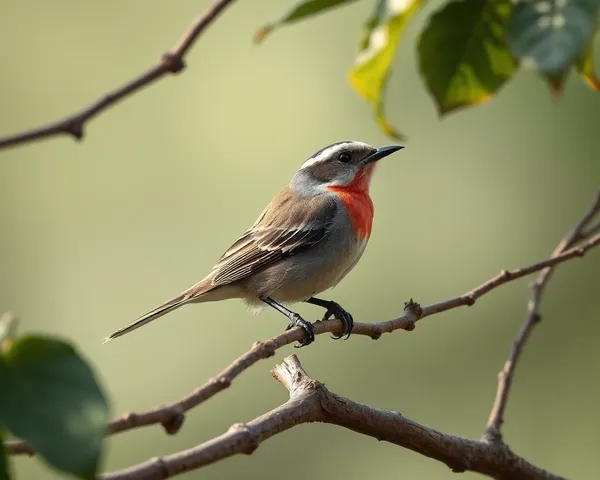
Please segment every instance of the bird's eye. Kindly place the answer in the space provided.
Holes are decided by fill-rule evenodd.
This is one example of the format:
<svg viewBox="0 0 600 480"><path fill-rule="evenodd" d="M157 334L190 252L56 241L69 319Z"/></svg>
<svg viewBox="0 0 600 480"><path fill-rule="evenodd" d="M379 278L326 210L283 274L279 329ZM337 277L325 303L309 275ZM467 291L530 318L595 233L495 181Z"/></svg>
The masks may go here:
<svg viewBox="0 0 600 480"><path fill-rule="evenodd" d="M344 163L348 163L351 159L350 154L346 152L343 152L339 154L339 161L343 162Z"/></svg>

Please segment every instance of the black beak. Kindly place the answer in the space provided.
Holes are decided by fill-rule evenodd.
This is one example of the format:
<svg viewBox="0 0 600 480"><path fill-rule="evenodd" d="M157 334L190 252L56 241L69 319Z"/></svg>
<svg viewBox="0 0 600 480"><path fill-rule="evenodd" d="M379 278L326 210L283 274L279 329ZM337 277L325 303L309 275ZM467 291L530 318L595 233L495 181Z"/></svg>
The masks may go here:
<svg viewBox="0 0 600 480"><path fill-rule="evenodd" d="M388 146L376 148L374 152L367 156L363 162L365 164L377 161L395 152L404 148L404 146L394 145L392 146Z"/></svg>

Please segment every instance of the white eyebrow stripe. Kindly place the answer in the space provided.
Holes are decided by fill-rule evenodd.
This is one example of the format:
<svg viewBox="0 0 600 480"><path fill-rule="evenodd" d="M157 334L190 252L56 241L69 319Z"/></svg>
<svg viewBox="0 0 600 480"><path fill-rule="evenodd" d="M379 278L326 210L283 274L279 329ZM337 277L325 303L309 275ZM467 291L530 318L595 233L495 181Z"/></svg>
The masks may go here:
<svg viewBox="0 0 600 480"><path fill-rule="evenodd" d="M311 166L326 159L331 157L331 155L347 147L352 143L348 142L349 143L342 143L327 147L318 154L308 159L300 168L303 169Z"/></svg>
<svg viewBox="0 0 600 480"><path fill-rule="evenodd" d="M323 150L317 154L312 156L305 162L304 162L300 168L301 169L309 167L314 164L320 162L329 158L336 153L346 148L360 145L361 146L368 147L367 143L351 141L346 142L336 143L335 145L331 145Z"/></svg>

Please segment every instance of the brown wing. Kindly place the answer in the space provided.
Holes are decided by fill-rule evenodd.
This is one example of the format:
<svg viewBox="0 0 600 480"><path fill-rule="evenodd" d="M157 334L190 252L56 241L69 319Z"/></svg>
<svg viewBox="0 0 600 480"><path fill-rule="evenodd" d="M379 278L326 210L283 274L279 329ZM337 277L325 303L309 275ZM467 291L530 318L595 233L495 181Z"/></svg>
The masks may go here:
<svg viewBox="0 0 600 480"><path fill-rule="evenodd" d="M295 192L286 188L280 192L251 228L242 235L240 239L228 249L214 267L213 286L220 286L240 280L282 258L296 254L320 242L328 235L337 207L336 202L324 195L309 199L300 200ZM279 205L275 210L271 205Z"/></svg>

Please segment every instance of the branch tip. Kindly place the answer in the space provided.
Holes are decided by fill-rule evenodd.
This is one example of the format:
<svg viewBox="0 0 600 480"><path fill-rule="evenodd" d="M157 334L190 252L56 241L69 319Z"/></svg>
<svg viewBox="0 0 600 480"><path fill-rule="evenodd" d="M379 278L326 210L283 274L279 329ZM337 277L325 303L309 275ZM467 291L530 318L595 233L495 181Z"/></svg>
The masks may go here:
<svg viewBox="0 0 600 480"><path fill-rule="evenodd" d="M196 19L171 51L164 53L160 58L158 63L132 79L107 93L78 112L69 116L67 121L63 120L56 121L44 126L5 136L0 138L0 149L12 147L50 137L67 134L80 142L84 137L84 124L100 114L116 103L121 101L161 78L167 73L175 74L184 70L186 65L183 58L194 44L200 35L234 0L215 0L212 6Z"/></svg>
<svg viewBox="0 0 600 480"><path fill-rule="evenodd" d="M498 375L498 383L494 400L486 428L483 437L502 441L501 428L504 422L504 416L515 370L525 345L534 327L541 322L540 305L543 294L554 270L559 262L555 262L559 258L568 258L583 257L587 251L600 243L600 234L594 235L593 229L586 234L586 228L600 210L600 190L598 190L592 203L588 210L571 230L557 245L548 261L538 263L538 266L544 265L535 281L529 285L531 293L527 308L527 315L525 321L512 345L508 358L503 368ZM507 281L525 271L533 273L532 267L527 267L509 272L503 270L500 275ZM587 239L585 243L575 246L578 242Z"/></svg>

